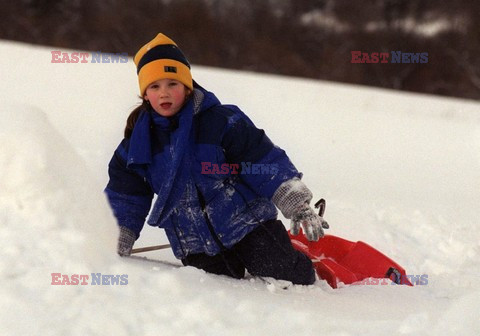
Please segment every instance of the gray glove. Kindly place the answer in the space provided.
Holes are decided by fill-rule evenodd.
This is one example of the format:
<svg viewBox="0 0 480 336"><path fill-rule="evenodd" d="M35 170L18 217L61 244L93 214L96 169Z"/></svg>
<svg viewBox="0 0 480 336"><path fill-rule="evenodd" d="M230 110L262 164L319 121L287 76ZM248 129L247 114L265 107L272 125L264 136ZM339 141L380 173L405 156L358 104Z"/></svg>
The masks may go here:
<svg viewBox="0 0 480 336"><path fill-rule="evenodd" d="M328 229L329 227L328 223L313 210L308 203L304 203L304 205L300 208L298 212L294 213L291 222L291 229L290 231L292 235L298 235L300 229L300 225L302 225L304 233L309 241L317 241L325 235L323 229Z"/></svg>
<svg viewBox="0 0 480 336"><path fill-rule="evenodd" d="M123 226L120 227L120 232L118 240L117 249L117 253L121 256L128 256L131 254L132 248L136 240L136 236L135 233L131 230Z"/></svg>
<svg viewBox="0 0 480 336"><path fill-rule="evenodd" d="M329 228L328 223L313 210L309 205L313 195L303 182L298 178L294 178L281 184L274 194L272 200L286 218L291 220L291 229L290 231L292 235L297 235L300 230L300 225L302 225L304 233L309 241L318 241L318 239L324 236L323 229Z"/></svg>

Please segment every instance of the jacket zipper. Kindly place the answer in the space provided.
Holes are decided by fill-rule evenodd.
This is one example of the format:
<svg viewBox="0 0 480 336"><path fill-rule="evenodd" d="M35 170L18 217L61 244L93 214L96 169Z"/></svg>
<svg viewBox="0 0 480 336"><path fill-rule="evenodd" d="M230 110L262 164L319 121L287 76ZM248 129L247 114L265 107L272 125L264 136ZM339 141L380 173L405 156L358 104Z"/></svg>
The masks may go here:
<svg viewBox="0 0 480 336"><path fill-rule="evenodd" d="M206 202L204 197L196 185L195 186L199 200L201 209L208 228L211 235L215 242L218 246L222 252L227 250L226 248L220 240L214 229L206 211Z"/></svg>
<svg viewBox="0 0 480 336"><path fill-rule="evenodd" d="M234 268L230 265L229 261L225 255L227 249L220 240L215 231L212 224L209 219L206 210L206 202L204 197L196 185L195 185L199 199L200 204L206 223L209 230L215 242L220 248L220 254L227 268L232 275L237 278L241 278L240 274L238 274Z"/></svg>

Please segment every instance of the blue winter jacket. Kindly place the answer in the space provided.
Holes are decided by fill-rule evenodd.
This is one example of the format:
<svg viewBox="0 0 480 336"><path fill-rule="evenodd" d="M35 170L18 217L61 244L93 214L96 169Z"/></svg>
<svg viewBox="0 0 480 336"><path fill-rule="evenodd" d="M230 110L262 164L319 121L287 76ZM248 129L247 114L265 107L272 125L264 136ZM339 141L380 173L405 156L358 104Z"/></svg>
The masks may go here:
<svg viewBox="0 0 480 336"><path fill-rule="evenodd" d="M214 94L196 86L193 96L175 117L168 119L161 116L151 109L142 111L136 123L130 138L125 138L117 148L109 165L110 180L105 190L119 225L133 230L138 237L149 212L148 224L164 228L176 258L184 258L187 254L202 253L214 255L233 246L262 222L276 218L278 212L271 200L274 192L284 181L301 176L283 150L273 144L261 129L256 128L249 118L235 106L221 104ZM157 195L152 208L153 194Z"/></svg>

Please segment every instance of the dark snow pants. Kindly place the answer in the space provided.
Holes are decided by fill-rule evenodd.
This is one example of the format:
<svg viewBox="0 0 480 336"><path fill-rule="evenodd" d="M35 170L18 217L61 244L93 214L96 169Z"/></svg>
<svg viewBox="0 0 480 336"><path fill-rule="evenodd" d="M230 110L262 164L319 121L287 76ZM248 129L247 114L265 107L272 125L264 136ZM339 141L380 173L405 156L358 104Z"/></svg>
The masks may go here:
<svg viewBox="0 0 480 336"><path fill-rule="evenodd" d="M315 283L315 272L311 261L307 256L293 248L288 233L280 220L272 220L261 224L258 228L248 234L238 243L234 247L214 256L209 256L205 254L194 254L182 259L183 265L193 266L214 274L227 275L236 278L243 278L246 270L253 276L271 277L276 279L287 280L295 284L308 285Z"/></svg>

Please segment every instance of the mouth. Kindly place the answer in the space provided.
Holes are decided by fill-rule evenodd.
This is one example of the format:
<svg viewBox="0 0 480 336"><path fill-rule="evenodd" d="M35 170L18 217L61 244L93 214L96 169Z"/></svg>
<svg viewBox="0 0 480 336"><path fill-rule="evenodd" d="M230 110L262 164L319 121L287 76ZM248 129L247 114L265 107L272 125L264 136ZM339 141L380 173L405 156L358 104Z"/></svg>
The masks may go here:
<svg viewBox="0 0 480 336"><path fill-rule="evenodd" d="M169 109L172 105L172 103L165 102L167 103L162 103L160 104L161 108L165 109Z"/></svg>

